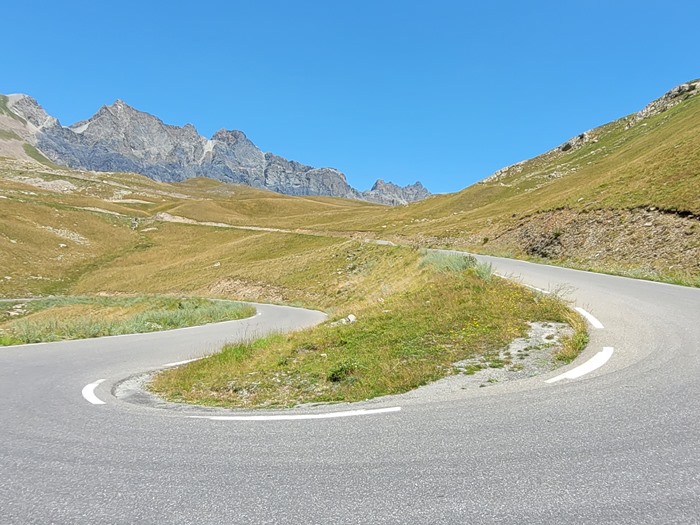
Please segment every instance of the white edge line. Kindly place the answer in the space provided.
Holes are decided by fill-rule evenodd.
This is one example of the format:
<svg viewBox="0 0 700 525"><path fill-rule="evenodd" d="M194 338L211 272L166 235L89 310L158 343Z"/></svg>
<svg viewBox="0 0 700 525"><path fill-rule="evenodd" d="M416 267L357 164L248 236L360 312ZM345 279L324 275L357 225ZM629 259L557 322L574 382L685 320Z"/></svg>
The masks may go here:
<svg viewBox="0 0 700 525"><path fill-rule="evenodd" d="M105 404L105 402L101 400L95 395L94 391L97 386L102 383L106 379L101 379L85 386L82 390L82 396L89 402L95 405Z"/></svg>
<svg viewBox="0 0 700 525"><path fill-rule="evenodd" d="M527 287L536 291L540 293L549 295L551 292L547 290L542 289L534 286L522 283L520 283Z"/></svg>
<svg viewBox="0 0 700 525"><path fill-rule="evenodd" d="M188 416L189 418L206 419L217 421L269 421L326 419L358 416L384 413L397 412L401 410L401 407L388 407L390 408L370 409L364 409L341 412L334 412L318 414L274 415L242 416Z"/></svg>
<svg viewBox="0 0 700 525"><path fill-rule="evenodd" d="M599 329L603 329L604 327L602 323L596 318L591 314L582 308L578 307L575 307L575 310L587 319L594 328Z"/></svg>
<svg viewBox="0 0 700 525"><path fill-rule="evenodd" d="M560 375L545 381L547 383L553 383L565 379L576 379L591 372L604 365L609 360L613 353L614 349L611 347L604 347L603 349L583 364Z"/></svg>
<svg viewBox="0 0 700 525"><path fill-rule="evenodd" d="M161 365L162 369L163 368L173 367L186 364L191 362L196 361L203 358L193 358L191 359L169 363Z"/></svg>
<svg viewBox="0 0 700 525"><path fill-rule="evenodd" d="M507 275L496 272L494 272L494 275L500 278L511 281L536 291L540 293L548 295L552 293L551 291L547 290L528 284L519 281L511 276L513 275Z"/></svg>
<svg viewBox="0 0 700 525"><path fill-rule="evenodd" d="M682 285L636 278L622 275L607 274L605 273L566 267L557 265L540 263L523 259L493 256L491 255L451 250L455 253L472 255L478 258L482 258L487 261L494 260L497 262L499 259L528 265L541 266L546 266L554 269L582 273L617 279L631 280L640 283L644 283L652 285L657 285L681 288L688 288ZM441 250L445 252L450 250Z"/></svg>

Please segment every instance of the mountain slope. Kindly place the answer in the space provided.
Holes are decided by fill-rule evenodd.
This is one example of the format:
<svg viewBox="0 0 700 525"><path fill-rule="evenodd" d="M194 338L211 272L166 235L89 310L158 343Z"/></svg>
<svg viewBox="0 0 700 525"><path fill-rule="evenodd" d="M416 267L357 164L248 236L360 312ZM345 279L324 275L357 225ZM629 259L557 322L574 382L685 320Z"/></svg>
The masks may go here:
<svg viewBox="0 0 700 525"><path fill-rule="evenodd" d="M588 131L541 155L505 168L459 193L435 196L403 208L393 210L383 218L384 229L366 224L355 227L374 230L383 237L401 242L414 241L466 248L487 253L536 258L579 267L660 278L700 281L700 81L695 80L676 87L637 113Z"/></svg>
<svg viewBox="0 0 700 525"><path fill-rule="evenodd" d="M350 242L342 236L307 235L304 230L310 226L339 222L361 215L389 209L372 203L327 197L293 197L241 185L228 184L204 178L189 179L180 183L161 183L137 174L77 171L43 165L31 160L0 158L0 297L21 297L71 292L79 280L100 272L122 258L142 257L158 238L162 245L158 255L151 258L151 271L138 265L119 275L123 282L138 280L146 285L179 286L178 276L196 281L203 287L212 287L224 279L212 264L235 257L243 261L226 267L241 288L250 287L260 293L247 298L279 300L278 296L264 293L265 276L258 276L266 257L272 259L285 243L299 244L300 249L309 249L309 258L315 257L314 247ZM108 285L95 276L92 294ZM256 270L251 269L246 258L254 256L261 261ZM151 272L155 267L163 276L158 285ZM304 261L290 261L286 272Z"/></svg>
<svg viewBox="0 0 700 525"><path fill-rule="evenodd" d="M248 185L290 195L323 195L366 200L388 204L408 203L428 195L427 189L419 193L413 185L405 189L392 185L389 192L375 191L360 193L348 184L344 174L333 168L315 168L268 153L264 153L239 130L220 130L210 139L201 136L191 124L183 127L167 125L155 116L136 110L120 100L109 106L104 106L90 119L64 128L57 119L47 114L35 100L25 95L10 95L2 99L2 117L0 127L6 134L11 132L54 162L76 169L100 171L118 171L139 173L158 181L175 182L197 177L206 177L226 182ZM26 158L17 147L11 148L6 144L1 150L16 158Z"/></svg>

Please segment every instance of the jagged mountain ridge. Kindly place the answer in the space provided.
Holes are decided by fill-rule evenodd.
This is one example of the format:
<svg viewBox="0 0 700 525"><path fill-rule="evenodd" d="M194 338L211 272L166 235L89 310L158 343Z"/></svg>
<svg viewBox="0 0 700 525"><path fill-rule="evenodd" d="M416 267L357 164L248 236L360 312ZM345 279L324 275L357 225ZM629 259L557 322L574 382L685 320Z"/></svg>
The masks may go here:
<svg viewBox="0 0 700 525"><path fill-rule="evenodd" d="M402 187L395 184L378 179L370 190L363 192L363 196L365 200L392 205L399 205L422 200L430 195L427 189L419 182Z"/></svg>
<svg viewBox="0 0 700 525"><path fill-rule="evenodd" d="M55 118L47 114L34 99L26 95L11 95L4 98L6 107L15 119L11 130L37 149L52 161L72 168L96 171L118 171L139 173L158 181L175 182L195 177L205 177L231 183L244 184L289 195L321 195L363 200L393 205L404 204L425 198L431 194L419 183L403 187L378 180L370 191L360 192L349 185L344 174L335 168L316 168L261 151L242 131L222 129L214 134L211 139L201 136L191 124L180 127L166 124L153 115L137 110L120 100L109 106L104 106L90 119L65 127ZM24 122L24 129L17 129L17 119Z"/></svg>

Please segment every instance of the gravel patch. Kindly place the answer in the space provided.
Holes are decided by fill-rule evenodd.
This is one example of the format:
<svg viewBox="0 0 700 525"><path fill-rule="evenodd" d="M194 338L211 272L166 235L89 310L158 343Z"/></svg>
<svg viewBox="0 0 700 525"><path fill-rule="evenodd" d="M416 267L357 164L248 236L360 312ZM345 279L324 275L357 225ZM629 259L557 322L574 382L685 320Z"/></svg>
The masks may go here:
<svg viewBox="0 0 700 525"><path fill-rule="evenodd" d="M67 229L62 229L54 228L50 226L42 226L42 228L60 237L71 241L77 244L82 245L88 245L90 244L89 240L78 233Z"/></svg>
<svg viewBox="0 0 700 525"><path fill-rule="evenodd" d="M536 376L553 370L562 365L554 359L553 355L562 345L561 338L573 335L573 329L564 323L544 322L529 323L530 328L526 337L516 339L507 347L501 350L497 355L483 356L458 362L454 366L458 374L463 374L462 388L478 388L504 382Z"/></svg>
<svg viewBox="0 0 700 525"><path fill-rule="evenodd" d="M561 348L563 338L573 335L573 329L565 323L543 322L529 323L530 328L526 337L516 339L498 352L491 355L461 361L453 364L454 374L406 393L391 396L394 402L399 403L414 399L427 399L444 400L461 396L466 392L478 392L490 386L529 378L550 372L562 366L554 357L555 352ZM387 401L387 397L378 399Z"/></svg>
<svg viewBox="0 0 700 525"><path fill-rule="evenodd" d="M64 180L46 180L34 177L14 177L14 179L22 183L50 191L61 193L72 193L78 189L75 185L68 181Z"/></svg>

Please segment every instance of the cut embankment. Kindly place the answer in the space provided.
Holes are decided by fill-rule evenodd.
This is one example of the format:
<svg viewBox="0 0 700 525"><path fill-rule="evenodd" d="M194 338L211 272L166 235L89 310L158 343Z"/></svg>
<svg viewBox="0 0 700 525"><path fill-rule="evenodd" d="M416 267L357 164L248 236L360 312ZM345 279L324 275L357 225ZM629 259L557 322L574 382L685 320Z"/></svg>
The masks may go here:
<svg viewBox="0 0 700 525"><path fill-rule="evenodd" d="M434 234L413 234L403 237L388 235L396 242L465 250L475 253L521 259L604 273L691 286L700 286L700 215L685 211L663 210L653 207L630 209L607 209L579 210L567 208L529 213L508 221L474 225L473 229Z"/></svg>
<svg viewBox="0 0 700 525"><path fill-rule="evenodd" d="M584 212L564 209L538 213L520 220L515 226L495 235L481 250L511 254L540 261L600 272L695 286L700 286L700 221L695 214L672 212L652 208L630 210L612 209L588 211Z"/></svg>

